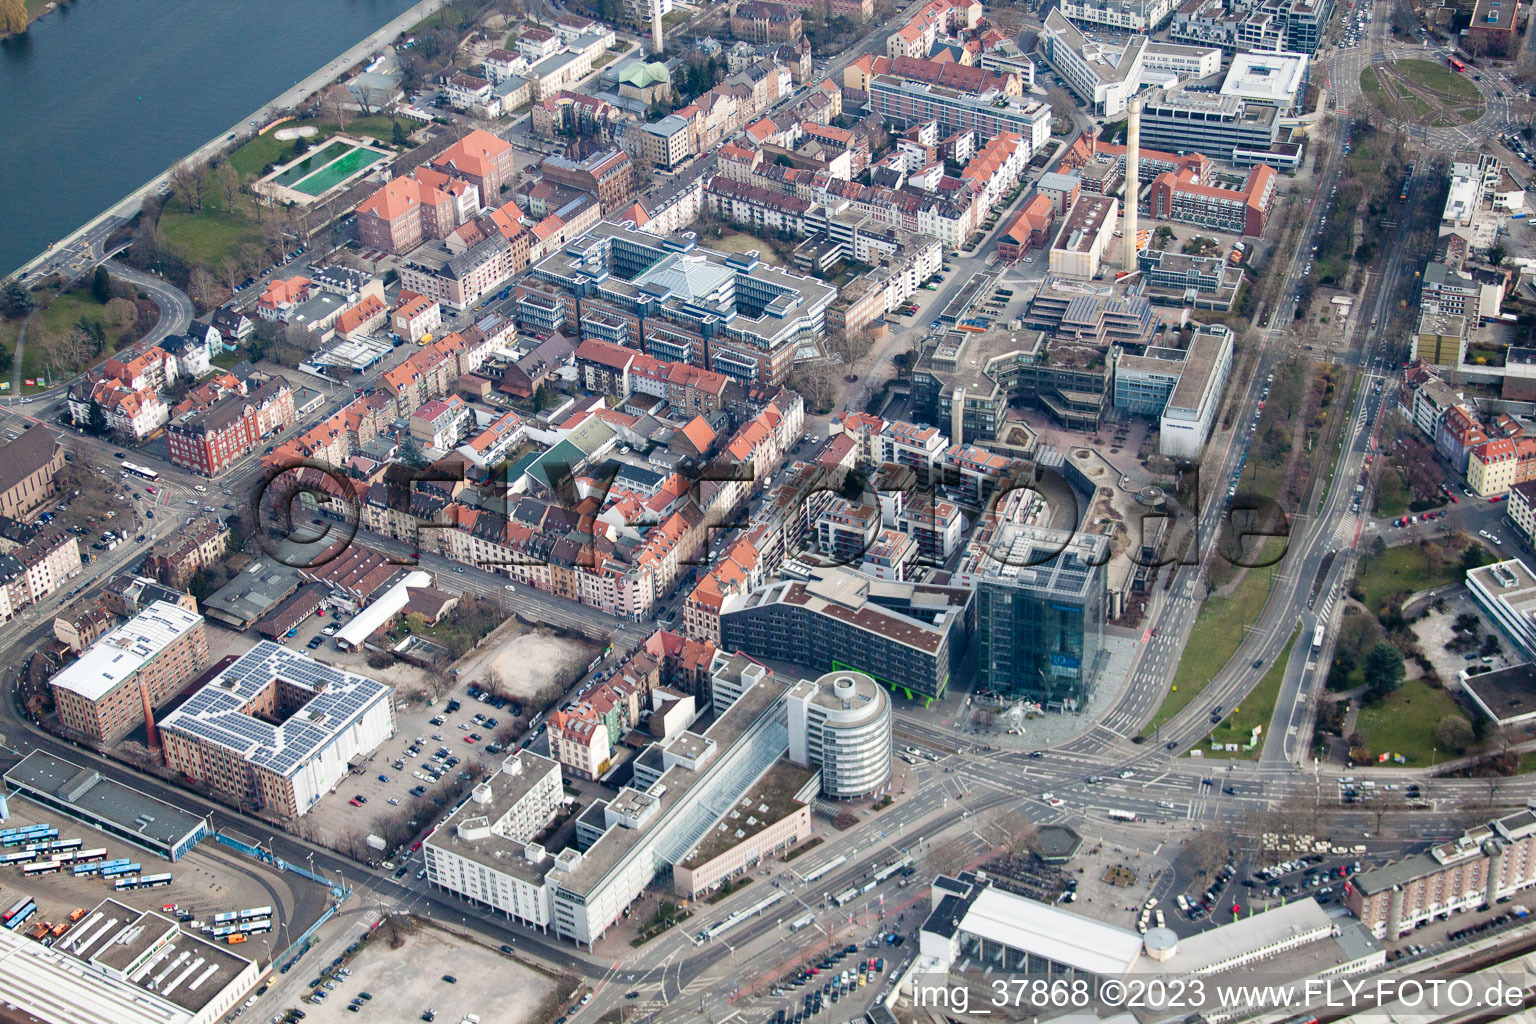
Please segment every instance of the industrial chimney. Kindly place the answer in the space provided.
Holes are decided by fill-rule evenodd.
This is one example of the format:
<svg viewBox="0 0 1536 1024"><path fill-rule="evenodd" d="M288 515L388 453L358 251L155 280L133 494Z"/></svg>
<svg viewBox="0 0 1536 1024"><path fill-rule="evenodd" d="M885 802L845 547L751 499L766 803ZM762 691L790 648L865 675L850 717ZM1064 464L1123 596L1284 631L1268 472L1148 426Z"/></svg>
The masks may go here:
<svg viewBox="0 0 1536 1024"><path fill-rule="evenodd" d="M652 35L653 55L657 60L661 59L664 49L664 30L661 6L661 0L650 0L651 25Z"/></svg>
<svg viewBox="0 0 1536 1024"><path fill-rule="evenodd" d="M1123 272L1130 273L1137 269L1137 247L1139 183L1139 137L1141 102L1139 96L1134 96L1129 100L1128 115L1126 161L1126 178L1123 195L1124 207L1123 231L1124 245Z"/></svg>

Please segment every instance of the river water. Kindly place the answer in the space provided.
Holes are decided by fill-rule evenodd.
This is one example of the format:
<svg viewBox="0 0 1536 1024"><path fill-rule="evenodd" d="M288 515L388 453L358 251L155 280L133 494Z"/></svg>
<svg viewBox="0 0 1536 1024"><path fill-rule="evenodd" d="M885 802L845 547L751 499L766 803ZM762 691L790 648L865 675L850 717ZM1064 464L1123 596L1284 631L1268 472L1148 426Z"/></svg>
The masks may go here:
<svg viewBox="0 0 1536 1024"><path fill-rule="evenodd" d="M76 0L34 22L26 34L0 42L0 275L8 273L154 176L411 7L416 0Z"/></svg>

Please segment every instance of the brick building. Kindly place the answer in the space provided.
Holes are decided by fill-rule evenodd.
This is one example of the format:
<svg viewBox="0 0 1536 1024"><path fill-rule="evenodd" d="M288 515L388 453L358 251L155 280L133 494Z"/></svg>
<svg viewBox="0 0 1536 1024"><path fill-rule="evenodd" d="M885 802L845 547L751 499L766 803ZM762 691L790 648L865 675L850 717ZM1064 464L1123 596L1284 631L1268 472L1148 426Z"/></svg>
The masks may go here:
<svg viewBox="0 0 1536 1024"><path fill-rule="evenodd" d="M164 602L157 602L92 645L77 660L49 680L62 725L99 743L116 741L146 721L146 713L175 694L204 668L209 656L203 616Z"/></svg>
<svg viewBox="0 0 1536 1024"><path fill-rule="evenodd" d="M563 156L548 156L540 162L540 170L545 179L567 185L597 195L603 216L629 205L635 194L636 184L633 162L628 153L614 148L595 152L583 158L574 159Z"/></svg>
<svg viewBox="0 0 1536 1024"><path fill-rule="evenodd" d="M229 394L205 408L184 413L167 426L168 457L171 462L208 477L218 476L233 463L256 448L263 438L274 431L291 425L297 420L292 390L283 378L276 378L247 396Z"/></svg>

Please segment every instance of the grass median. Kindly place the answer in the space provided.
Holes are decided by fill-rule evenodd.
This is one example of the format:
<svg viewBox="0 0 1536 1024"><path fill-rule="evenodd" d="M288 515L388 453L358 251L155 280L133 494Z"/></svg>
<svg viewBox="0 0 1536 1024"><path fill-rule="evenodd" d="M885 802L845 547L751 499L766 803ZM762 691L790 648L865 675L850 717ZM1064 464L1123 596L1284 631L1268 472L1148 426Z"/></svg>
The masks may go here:
<svg viewBox="0 0 1536 1024"><path fill-rule="evenodd" d="M1300 629L1299 625L1291 635L1284 649L1285 656L1273 663L1257 687L1209 734L1206 745L1202 750L1205 758L1243 759L1254 760L1259 757L1268 736L1261 733L1258 743L1250 750L1241 749L1250 741L1255 726L1267 729L1273 716L1279 693ZM1212 750L1210 743L1237 744L1239 751Z"/></svg>
<svg viewBox="0 0 1536 1024"><path fill-rule="evenodd" d="M1226 596L1209 597L1202 604L1191 633L1191 637L1182 654L1170 691L1144 732L1166 723L1196 699L1222 667L1235 655L1245 634L1245 627L1253 625L1267 602L1273 586L1272 573L1280 568L1281 562L1270 568L1248 569ZM1270 538L1264 545L1257 561L1266 561L1283 549L1284 538Z"/></svg>

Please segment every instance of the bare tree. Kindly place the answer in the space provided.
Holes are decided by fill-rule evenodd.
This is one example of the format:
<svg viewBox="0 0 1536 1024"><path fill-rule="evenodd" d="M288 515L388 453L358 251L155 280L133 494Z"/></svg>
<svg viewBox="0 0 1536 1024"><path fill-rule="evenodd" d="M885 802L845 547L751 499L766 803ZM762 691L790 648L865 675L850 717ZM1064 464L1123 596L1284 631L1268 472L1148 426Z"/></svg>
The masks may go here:
<svg viewBox="0 0 1536 1024"><path fill-rule="evenodd" d="M507 695L508 681L505 675L498 669L492 669L485 674L482 686L493 699Z"/></svg>
<svg viewBox="0 0 1536 1024"><path fill-rule="evenodd" d="M205 267L199 265L193 267L190 273L188 283L188 293L201 308L206 311L216 306L222 297L218 290L218 282Z"/></svg>
<svg viewBox="0 0 1536 1024"><path fill-rule="evenodd" d="M440 699L451 690L456 680L449 673L446 669L439 667L434 667L426 673L426 681L434 700Z"/></svg>
<svg viewBox="0 0 1536 1024"><path fill-rule="evenodd" d="M183 204L189 212L195 212L201 208L206 182L204 171L188 159L173 166L169 173L168 184L172 192Z"/></svg>
<svg viewBox="0 0 1536 1024"><path fill-rule="evenodd" d="M238 173L231 164L226 161L220 165L214 173L215 182L221 193L226 211L232 211L241 188L241 181Z"/></svg>
<svg viewBox="0 0 1536 1024"><path fill-rule="evenodd" d="M327 88L321 95L320 107L323 116L336 123L343 132L353 118L352 98L346 87L338 83Z"/></svg>

